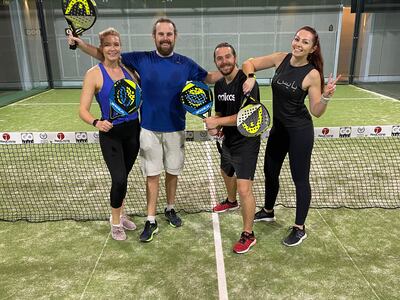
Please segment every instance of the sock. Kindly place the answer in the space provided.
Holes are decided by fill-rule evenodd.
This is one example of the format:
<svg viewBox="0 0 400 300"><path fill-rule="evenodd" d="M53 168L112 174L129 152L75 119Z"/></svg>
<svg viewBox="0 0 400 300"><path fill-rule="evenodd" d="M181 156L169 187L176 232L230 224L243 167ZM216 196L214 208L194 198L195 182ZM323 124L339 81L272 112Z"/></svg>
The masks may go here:
<svg viewBox="0 0 400 300"><path fill-rule="evenodd" d="M155 223L155 216L147 216L147 221L148 221L153 224Z"/></svg>
<svg viewBox="0 0 400 300"><path fill-rule="evenodd" d="M170 210L174 209L174 204L167 204L166 211L170 211Z"/></svg>

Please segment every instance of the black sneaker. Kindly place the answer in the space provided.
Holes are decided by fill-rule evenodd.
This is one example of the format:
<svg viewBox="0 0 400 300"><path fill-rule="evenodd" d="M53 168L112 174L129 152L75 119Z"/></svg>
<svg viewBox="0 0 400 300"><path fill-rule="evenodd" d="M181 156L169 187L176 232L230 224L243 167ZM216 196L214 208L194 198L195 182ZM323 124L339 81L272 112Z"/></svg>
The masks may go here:
<svg viewBox="0 0 400 300"><path fill-rule="evenodd" d="M150 223L150 221L147 221L146 220L144 229L140 236L140 241L143 242L148 242L152 241L154 234L158 233L158 226L156 220L155 223Z"/></svg>
<svg viewBox="0 0 400 300"><path fill-rule="evenodd" d="M254 217L254 222L258 222L262 221L269 222L274 222L276 219L274 215L274 210L271 212L266 212L264 208L260 208L262 209L256 213Z"/></svg>
<svg viewBox="0 0 400 300"><path fill-rule="evenodd" d="M170 225L175 228L175 227L179 227L182 225L182 221L178 215L176 213L174 209L167 211L167 209L166 208L164 213L166 218L169 222Z"/></svg>
<svg viewBox="0 0 400 300"><path fill-rule="evenodd" d="M303 240L307 238L307 235L305 231L305 226L304 224L303 230L295 226L292 227L291 230L290 234L283 240L283 244L290 247L292 246L296 246L302 243Z"/></svg>

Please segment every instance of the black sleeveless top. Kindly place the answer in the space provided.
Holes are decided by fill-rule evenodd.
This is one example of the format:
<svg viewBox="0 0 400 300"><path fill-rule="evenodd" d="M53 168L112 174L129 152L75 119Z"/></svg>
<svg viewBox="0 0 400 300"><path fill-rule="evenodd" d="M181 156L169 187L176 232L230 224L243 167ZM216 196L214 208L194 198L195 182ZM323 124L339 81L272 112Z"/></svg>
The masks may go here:
<svg viewBox="0 0 400 300"><path fill-rule="evenodd" d="M304 103L305 98L309 92L302 89L302 83L305 77L314 67L311 63L300 67L294 67L290 65L290 59L293 55L289 53L278 67L272 80L273 104L273 118L277 120L285 126L288 127L300 127L312 124L312 118L307 108Z"/></svg>

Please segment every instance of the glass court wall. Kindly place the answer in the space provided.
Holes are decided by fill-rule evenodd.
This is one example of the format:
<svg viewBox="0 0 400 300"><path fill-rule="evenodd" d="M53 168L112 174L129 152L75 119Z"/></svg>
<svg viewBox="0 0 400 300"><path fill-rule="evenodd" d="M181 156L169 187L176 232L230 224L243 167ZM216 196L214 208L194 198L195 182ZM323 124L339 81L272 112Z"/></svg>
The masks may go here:
<svg viewBox="0 0 400 300"><path fill-rule="evenodd" d="M305 25L315 27L320 36L325 65L325 78L331 73L342 73L345 81L348 80L354 47L357 42L354 64L353 77L355 82L400 81L400 64L395 55L400 47L400 11L396 8L383 11L366 11L361 14L359 38L354 39L354 13L350 12L351 1L337 1L331 0L321 1L217 0L111 0L97 0L98 12L98 19L93 28L83 34L82 38L87 42L97 46L98 42L97 32L111 26L120 31L124 51L155 49L151 34L154 21L161 16L167 16L177 24L178 38L175 51L190 57L208 70L214 70L213 51L218 43L227 41L236 47L240 65L246 58L268 54L275 51L290 51L290 44L296 30ZM30 90L42 87L80 87L84 72L98 62L79 51L69 50L64 33L66 26L59 1L29 0L0 0L0 54L2 58L0 78L0 90L16 89L21 90ZM258 79L267 85L273 75L273 70L259 72ZM43 6L43 25L38 19Z"/></svg>

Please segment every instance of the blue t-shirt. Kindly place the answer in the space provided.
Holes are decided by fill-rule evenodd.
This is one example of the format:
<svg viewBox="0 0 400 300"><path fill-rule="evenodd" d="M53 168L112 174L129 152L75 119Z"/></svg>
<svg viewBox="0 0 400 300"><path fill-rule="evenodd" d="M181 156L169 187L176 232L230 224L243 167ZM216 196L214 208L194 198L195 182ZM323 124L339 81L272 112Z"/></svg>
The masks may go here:
<svg viewBox="0 0 400 300"><path fill-rule="evenodd" d="M122 63L128 67L134 69L140 74L143 102L141 108L141 127L152 131L163 132L171 132L185 130L185 111L179 99L180 93L187 81L194 80L199 81L203 81L208 73L191 59L182 55L174 53L171 57L161 57L154 51L122 53Z"/></svg>
<svg viewBox="0 0 400 300"><path fill-rule="evenodd" d="M101 62L98 65L102 73L103 79L103 84L99 92L94 96L99 104L101 111L101 116L102 120L106 120L110 121L114 125L120 124L126 122L137 119L139 114L137 112L129 114L113 119L111 119L111 110L112 110L109 98L110 91L113 88L114 82L109 75ZM132 78L128 72L123 68L122 69L125 78L132 80Z"/></svg>

